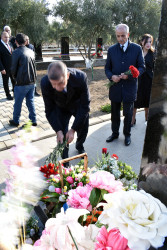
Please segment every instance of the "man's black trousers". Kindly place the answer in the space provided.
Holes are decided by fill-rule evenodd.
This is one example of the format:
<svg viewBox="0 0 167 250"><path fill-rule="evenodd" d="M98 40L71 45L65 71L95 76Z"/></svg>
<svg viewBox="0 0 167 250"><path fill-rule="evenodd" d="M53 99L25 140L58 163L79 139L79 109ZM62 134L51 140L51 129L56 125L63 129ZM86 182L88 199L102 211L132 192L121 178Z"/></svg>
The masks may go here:
<svg viewBox="0 0 167 250"><path fill-rule="evenodd" d="M119 102L112 102L111 100L111 127L112 131L115 136L119 136L120 118L121 103ZM123 107L124 125L123 132L125 136L130 136L131 134L131 124L133 112L134 103L132 102L128 103L123 103Z"/></svg>
<svg viewBox="0 0 167 250"><path fill-rule="evenodd" d="M9 77L10 77L12 85L13 90L14 90L15 82L15 81L10 73L5 73L7 74L2 74L3 85L6 96L9 96L10 93L9 88Z"/></svg>

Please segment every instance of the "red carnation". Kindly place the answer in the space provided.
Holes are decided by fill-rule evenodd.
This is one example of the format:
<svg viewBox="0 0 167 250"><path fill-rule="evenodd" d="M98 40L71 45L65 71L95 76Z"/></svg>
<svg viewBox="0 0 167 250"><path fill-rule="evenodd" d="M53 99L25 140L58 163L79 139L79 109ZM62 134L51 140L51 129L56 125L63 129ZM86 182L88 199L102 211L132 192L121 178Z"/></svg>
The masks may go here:
<svg viewBox="0 0 167 250"><path fill-rule="evenodd" d="M139 76L139 72L137 68L131 65L129 68L130 71L132 76L134 77L132 78L137 78Z"/></svg>
<svg viewBox="0 0 167 250"><path fill-rule="evenodd" d="M126 75L130 75L134 78L137 78L139 76L139 72L137 68L132 65L130 67L129 65L129 70L123 73ZM106 86L109 88L117 83L113 81L110 81Z"/></svg>
<svg viewBox="0 0 167 250"><path fill-rule="evenodd" d="M55 166L53 163L49 163L48 166L44 165L45 166L41 166L40 171L44 173L44 177L49 178L51 174L52 176L54 174L55 175L59 172L55 171L54 165Z"/></svg>
<svg viewBox="0 0 167 250"><path fill-rule="evenodd" d="M115 154L114 153L111 157L112 158L116 158L114 159L118 160L118 156Z"/></svg>

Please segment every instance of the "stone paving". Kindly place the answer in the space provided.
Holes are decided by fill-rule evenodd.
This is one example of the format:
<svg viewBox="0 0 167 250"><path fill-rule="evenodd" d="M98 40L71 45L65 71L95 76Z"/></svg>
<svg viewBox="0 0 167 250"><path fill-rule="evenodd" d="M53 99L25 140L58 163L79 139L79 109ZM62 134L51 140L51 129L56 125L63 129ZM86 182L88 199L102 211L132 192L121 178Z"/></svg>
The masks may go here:
<svg viewBox="0 0 167 250"><path fill-rule="evenodd" d="M29 119L28 120L28 115L29 113L24 100L22 107L22 109L20 121L20 125L18 128L10 126L9 124L9 120L12 119L13 115L13 108L14 100L10 101L6 99L6 96L4 92L1 75L0 76L0 151L5 150L15 145L15 140L18 136L17 137L17 132L20 130L22 125L26 123ZM43 98L41 97L42 96L38 97L35 96L35 105L37 117L38 131L39 131L37 139L34 141L36 141L56 135L54 131L49 124L45 116L44 105ZM98 124L98 123L106 121L110 119L110 115L104 115L100 117L91 118L90 121L90 125ZM11 82L10 84L10 90L11 88Z"/></svg>

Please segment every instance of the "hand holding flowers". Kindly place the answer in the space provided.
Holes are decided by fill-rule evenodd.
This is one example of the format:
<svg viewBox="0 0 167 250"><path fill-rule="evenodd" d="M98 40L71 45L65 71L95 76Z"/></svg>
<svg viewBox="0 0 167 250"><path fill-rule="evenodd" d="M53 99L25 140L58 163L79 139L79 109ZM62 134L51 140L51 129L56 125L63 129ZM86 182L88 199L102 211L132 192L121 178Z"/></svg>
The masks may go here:
<svg viewBox="0 0 167 250"><path fill-rule="evenodd" d="M122 75L117 76L119 75L113 75L112 77L112 81L110 81L107 85L108 89L109 88L117 83L122 79L126 80L127 78L128 80L128 76L132 76L134 78L138 78L139 74L139 72L137 68L132 65L129 67L129 70L123 73L120 74Z"/></svg>

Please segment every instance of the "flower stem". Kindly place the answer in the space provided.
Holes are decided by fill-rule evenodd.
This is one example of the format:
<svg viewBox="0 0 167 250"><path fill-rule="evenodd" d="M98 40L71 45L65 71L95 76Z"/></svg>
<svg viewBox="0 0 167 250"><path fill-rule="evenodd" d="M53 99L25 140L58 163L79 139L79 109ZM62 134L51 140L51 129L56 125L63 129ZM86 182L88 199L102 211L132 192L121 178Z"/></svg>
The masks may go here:
<svg viewBox="0 0 167 250"><path fill-rule="evenodd" d="M69 232L72 239L77 250L79 250L76 243L74 238L69 227L67 226Z"/></svg>

